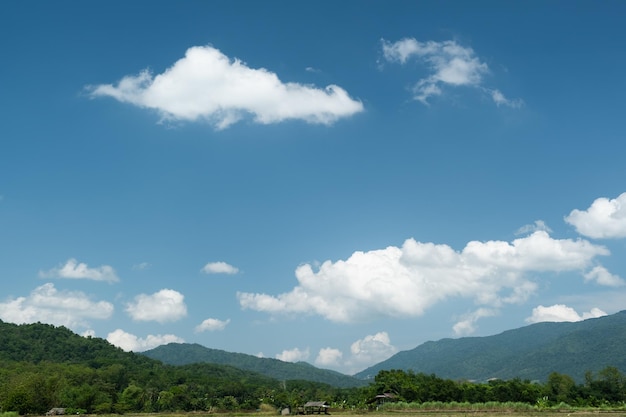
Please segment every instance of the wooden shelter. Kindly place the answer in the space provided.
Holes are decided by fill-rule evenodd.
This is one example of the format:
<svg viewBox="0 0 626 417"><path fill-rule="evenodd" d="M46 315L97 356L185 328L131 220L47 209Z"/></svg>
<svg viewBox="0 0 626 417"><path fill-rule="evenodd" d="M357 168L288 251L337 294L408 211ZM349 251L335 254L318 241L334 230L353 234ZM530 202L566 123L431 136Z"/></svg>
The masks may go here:
<svg viewBox="0 0 626 417"><path fill-rule="evenodd" d="M303 405L304 410L304 414L329 414L329 410L330 406L326 401L309 401Z"/></svg>

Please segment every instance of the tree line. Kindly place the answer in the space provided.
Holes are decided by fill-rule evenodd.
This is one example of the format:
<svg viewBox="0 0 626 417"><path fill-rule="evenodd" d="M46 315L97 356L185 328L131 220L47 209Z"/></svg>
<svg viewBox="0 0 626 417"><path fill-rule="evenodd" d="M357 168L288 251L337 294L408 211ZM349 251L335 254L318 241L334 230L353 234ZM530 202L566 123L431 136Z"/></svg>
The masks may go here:
<svg viewBox="0 0 626 417"><path fill-rule="evenodd" d="M553 372L545 383L525 381L519 379L478 382L443 379L436 376L398 370L380 371L367 387L337 388L321 383L305 381L280 381L221 365L200 364L181 366L170 366L157 363L138 372L115 362L95 368L82 364L61 364L42 361L36 364L25 362L2 363L0 367L0 412L16 411L20 414L42 414L54 407L65 407L69 413L107 413L189 411L223 411L254 410L266 407L277 409L300 406L310 400L327 401L332 408L353 409L366 409L376 395L389 392L396 401L416 404L429 402L462 403L512 402L546 406L564 403L574 406L598 406L626 403L626 378L617 368L607 367L596 374L588 373L583 383L577 383L569 376Z"/></svg>

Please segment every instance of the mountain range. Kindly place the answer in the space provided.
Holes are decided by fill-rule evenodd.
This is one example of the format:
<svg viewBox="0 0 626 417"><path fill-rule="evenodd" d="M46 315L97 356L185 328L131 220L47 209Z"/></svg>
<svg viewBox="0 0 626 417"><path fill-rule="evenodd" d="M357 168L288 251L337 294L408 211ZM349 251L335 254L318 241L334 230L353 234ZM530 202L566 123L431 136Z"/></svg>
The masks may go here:
<svg viewBox="0 0 626 417"><path fill-rule="evenodd" d="M208 348L198 344L170 343L142 353L148 357L172 365L186 365L194 363L209 363L232 366L240 369L257 373L279 380L304 380L323 383L342 388L368 385L366 381L331 370L320 369L306 362L300 362L292 363L270 358L260 358L256 356L240 353L232 353L221 350Z"/></svg>
<svg viewBox="0 0 626 417"><path fill-rule="evenodd" d="M142 354L168 364L177 365L196 363L211 363L228 365L255 372L281 380L299 379L326 383L338 387L362 386L372 380L379 371L395 369L435 375L445 379L483 381L493 378L505 379L520 378L526 380L546 381L551 372L556 372L570 376L579 383L584 381L586 372L597 372L609 366L615 367L623 372L626 368L626 310L612 315L576 322L542 322L484 337L467 337L426 342L413 349L401 352L352 376L317 368L305 362L291 363L269 358L259 358L255 356L212 349L196 344L171 344L160 346Z"/></svg>
<svg viewBox="0 0 626 417"><path fill-rule="evenodd" d="M484 380L492 378L507 379L517 378L532 380L545 381L552 372L568 375L578 382L584 381L586 371L597 372L609 366L617 368L623 372L626 368L626 310L612 315L576 322L541 322L487 337L467 337L456 339L444 339L434 342L427 342L411 350L399 352L390 358L353 375L360 379L372 379L380 370L399 369L429 374L433 373L440 377L449 379Z"/></svg>

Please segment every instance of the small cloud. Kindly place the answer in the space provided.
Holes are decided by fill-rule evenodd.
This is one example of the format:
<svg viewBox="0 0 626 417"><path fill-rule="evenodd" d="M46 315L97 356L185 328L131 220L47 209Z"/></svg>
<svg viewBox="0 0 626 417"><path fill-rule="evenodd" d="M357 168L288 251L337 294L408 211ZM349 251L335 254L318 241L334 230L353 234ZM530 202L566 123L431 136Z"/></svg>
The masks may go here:
<svg viewBox="0 0 626 417"><path fill-rule="evenodd" d="M626 237L626 192L619 195L616 199L601 198L596 199L587 210L582 210L574 209L569 215L565 217L565 221L575 227L578 233L584 236L596 239L601 239L622 238Z"/></svg>
<svg viewBox="0 0 626 417"><path fill-rule="evenodd" d="M485 89L486 92L490 94L494 102L498 107L502 106L514 108L521 108L524 104L523 100L519 99L509 99L505 97L503 93L496 89L493 90Z"/></svg>
<svg viewBox="0 0 626 417"><path fill-rule="evenodd" d="M580 315L572 308L562 304L557 304L551 306L545 307L541 305L533 309L531 317L528 317L525 321L529 323L550 322L576 322L591 318L595 318L605 316L608 314L598 308L594 308L589 312L584 313Z"/></svg>
<svg viewBox="0 0 626 417"><path fill-rule="evenodd" d="M497 311L493 309L484 308L480 308L475 311L465 315L464 317L453 326L454 333L458 336L466 336L472 334L477 330L475 325L478 320L485 317L491 317L497 315Z"/></svg>
<svg viewBox="0 0 626 417"><path fill-rule="evenodd" d="M306 361L310 355L309 348L304 349L306 350L301 350L296 348L289 350L285 350L281 353L276 355L275 358L285 362L295 362Z"/></svg>
<svg viewBox="0 0 626 417"><path fill-rule="evenodd" d="M330 85L323 89L293 82L283 83L275 73L263 68L253 69L238 59L231 59L212 46L196 46L188 49L183 57L162 73L154 76L147 69L137 75L124 76L116 85L104 84L86 87L91 97L108 97L143 108L156 110L164 120L181 121L208 121L217 129L224 129L247 116L252 116L254 122L262 124L278 123L288 120L302 120L309 123L330 125L341 118L349 117L364 110L362 103L350 97L346 91L337 85Z"/></svg>
<svg viewBox="0 0 626 417"><path fill-rule="evenodd" d="M349 363L353 365L360 364L369 365L383 361L394 355L398 351L391 343L388 333L383 331L373 335L369 335L352 343L350 350L351 356Z"/></svg>
<svg viewBox="0 0 626 417"><path fill-rule="evenodd" d="M91 337L95 337L96 335L95 331L93 329L89 329L85 331L81 334L81 335L86 338Z"/></svg>
<svg viewBox="0 0 626 417"><path fill-rule="evenodd" d="M132 302L127 304L126 311L134 321L155 321L161 323L177 321L187 315L187 308L184 302L184 296L180 293L174 290L168 289L163 289L151 295L143 294L137 295Z"/></svg>
<svg viewBox="0 0 626 417"><path fill-rule="evenodd" d="M405 64L412 58L426 65L430 71L430 75L419 80L413 87L414 99L428 106L430 97L442 95L444 88L465 86L476 88L489 94L497 106L507 106L516 108L521 106L523 102L519 99L513 100L506 98L503 93L496 89L489 89L482 86L484 76L490 72L487 64L481 61L470 47L464 47L453 41L444 41L440 42L434 41L420 42L413 38L405 38L396 42L390 42L383 39L382 44L383 57L387 62Z"/></svg>
<svg viewBox="0 0 626 417"><path fill-rule="evenodd" d="M0 319L4 321L19 324L40 322L52 324L58 326L65 326L78 332L81 328L84 332L91 327L89 321L93 319L102 320L110 318L115 308L111 303L104 301L94 301L85 293L77 291L58 291L52 283L47 283L36 288L26 297L20 297L0 303Z"/></svg>
<svg viewBox="0 0 626 417"><path fill-rule="evenodd" d="M155 348L161 345L172 343L184 343L184 339L171 334L159 335L148 335L145 339L140 338L135 335L126 332L120 329L116 329L116 330L108 334L107 339L110 343L128 352L141 352Z"/></svg>
<svg viewBox="0 0 626 417"><path fill-rule="evenodd" d="M227 274L231 275L239 273L239 269L227 263L223 262L209 262L202 268L202 272L209 274Z"/></svg>
<svg viewBox="0 0 626 417"><path fill-rule="evenodd" d="M612 274L605 268L601 266L596 266L589 272L584 275L585 281L595 281L599 285L607 286L612 287L620 287L625 285L626 283L623 279L616 275Z"/></svg>
<svg viewBox="0 0 626 417"><path fill-rule="evenodd" d="M515 232L516 235L525 235L539 231L543 231L548 233L552 233L552 231L543 220L537 220L532 224L524 225Z"/></svg>
<svg viewBox="0 0 626 417"><path fill-rule="evenodd" d="M335 366L339 365L343 355L343 353L338 349L328 347L326 348L322 348L319 352L317 357L315 360L315 364L319 366L325 366L323 367L331 366Z"/></svg>
<svg viewBox="0 0 626 417"><path fill-rule="evenodd" d="M198 333L208 331L220 331L224 329L230 322L230 318L224 321L213 318L209 318L204 320L201 324L195 327L195 332Z"/></svg>
<svg viewBox="0 0 626 417"><path fill-rule="evenodd" d="M115 271L111 266L105 265L90 269L86 263L80 263L75 259L71 257L65 264L47 271L40 271L38 275L42 278L56 278L79 279L87 279L96 281L117 282L119 279Z"/></svg>
<svg viewBox="0 0 626 417"><path fill-rule="evenodd" d="M132 266L132 269L135 270L144 270L148 269L151 265L147 262L141 262L143 263L136 264Z"/></svg>

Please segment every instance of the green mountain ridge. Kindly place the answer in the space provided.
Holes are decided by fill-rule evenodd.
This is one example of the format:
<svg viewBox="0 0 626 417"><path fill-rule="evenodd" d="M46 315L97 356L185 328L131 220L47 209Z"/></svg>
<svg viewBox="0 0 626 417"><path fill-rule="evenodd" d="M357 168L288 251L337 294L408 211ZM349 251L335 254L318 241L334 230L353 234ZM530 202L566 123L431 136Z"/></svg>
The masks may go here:
<svg viewBox="0 0 626 417"><path fill-rule="evenodd" d="M370 380L381 370L397 369L428 374L433 373L442 378L476 380L486 380L491 378L508 379L517 378L545 381L551 372L556 372L568 375L578 382L582 382L587 371L596 372L608 366L612 366L622 370L626 369L626 310L612 315L576 322L542 322L503 332L497 335L481 337L468 337L427 342L413 349L400 352L390 358L353 375L359 379Z"/></svg>
<svg viewBox="0 0 626 417"><path fill-rule="evenodd" d="M335 371L318 368L306 362L299 362L293 363L271 358L260 358L249 354L235 353L209 348L198 344L176 343L171 343L143 352L143 355L171 365L186 365L196 363L210 363L227 365L254 372L279 380L303 380L324 383L336 387L342 388L364 386L367 382Z"/></svg>

